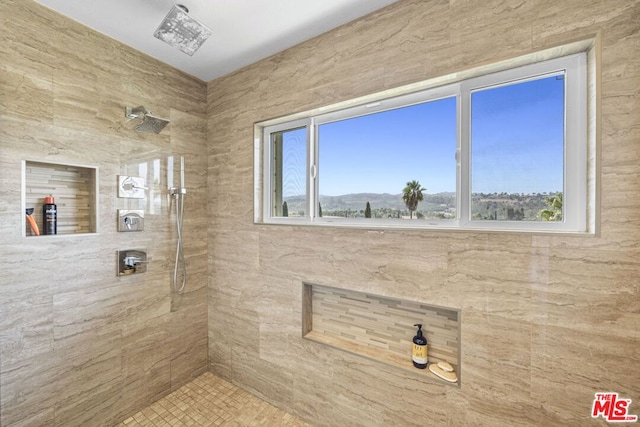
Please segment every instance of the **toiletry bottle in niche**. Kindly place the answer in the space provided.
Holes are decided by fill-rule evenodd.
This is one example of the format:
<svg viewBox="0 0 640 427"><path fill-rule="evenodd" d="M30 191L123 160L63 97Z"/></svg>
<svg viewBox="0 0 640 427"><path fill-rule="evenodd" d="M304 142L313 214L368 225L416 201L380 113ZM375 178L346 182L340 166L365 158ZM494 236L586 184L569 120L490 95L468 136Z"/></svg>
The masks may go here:
<svg viewBox="0 0 640 427"><path fill-rule="evenodd" d="M54 197L52 195L45 197L45 203L43 206L43 217L44 235L53 235L57 234L57 208Z"/></svg>
<svg viewBox="0 0 640 427"><path fill-rule="evenodd" d="M416 368L423 369L427 368L428 358L428 345L426 337L423 336L422 328L422 324L413 324L418 327L417 334L413 337L412 354L412 358L413 364Z"/></svg>

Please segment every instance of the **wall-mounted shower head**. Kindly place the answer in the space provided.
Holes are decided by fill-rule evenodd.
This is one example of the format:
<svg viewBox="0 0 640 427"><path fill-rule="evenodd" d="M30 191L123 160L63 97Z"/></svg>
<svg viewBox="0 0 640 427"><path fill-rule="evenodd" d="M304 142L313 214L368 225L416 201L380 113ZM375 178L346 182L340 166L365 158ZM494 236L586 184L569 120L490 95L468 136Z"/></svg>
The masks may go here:
<svg viewBox="0 0 640 427"><path fill-rule="evenodd" d="M137 131L142 132L159 134L169 122L169 120L157 117L149 114L145 114L142 122L134 128Z"/></svg>
<svg viewBox="0 0 640 427"><path fill-rule="evenodd" d="M170 121L169 120L152 115L150 111L143 106L133 108L129 107L125 107L125 116L129 119L143 119L140 123L135 126L134 130L141 132L159 134Z"/></svg>
<svg viewBox="0 0 640 427"><path fill-rule="evenodd" d="M197 51L200 47L212 34L212 30L188 14L189 10L186 7L177 3L168 13L154 33L155 37L191 56Z"/></svg>

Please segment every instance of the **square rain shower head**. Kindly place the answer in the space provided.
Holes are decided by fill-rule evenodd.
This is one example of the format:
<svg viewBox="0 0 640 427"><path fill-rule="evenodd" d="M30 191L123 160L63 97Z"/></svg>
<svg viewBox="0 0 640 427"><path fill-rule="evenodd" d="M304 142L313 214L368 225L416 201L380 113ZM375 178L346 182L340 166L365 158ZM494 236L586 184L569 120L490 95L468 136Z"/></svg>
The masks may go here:
<svg viewBox="0 0 640 427"><path fill-rule="evenodd" d="M196 52L212 33L212 30L194 18L188 15L188 9L182 5L174 5L154 33L155 37L191 56Z"/></svg>

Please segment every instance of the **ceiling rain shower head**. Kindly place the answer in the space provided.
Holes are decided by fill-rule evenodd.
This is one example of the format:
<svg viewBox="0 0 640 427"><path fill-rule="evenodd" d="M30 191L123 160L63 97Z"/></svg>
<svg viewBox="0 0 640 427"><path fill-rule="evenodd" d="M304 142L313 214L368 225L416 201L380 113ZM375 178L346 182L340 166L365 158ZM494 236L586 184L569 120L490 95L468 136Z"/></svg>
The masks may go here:
<svg viewBox="0 0 640 427"><path fill-rule="evenodd" d="M212 30L188 14L188 8L182 5L178 4L173 6L160 25L154 33L155 37L191 56L197 51L200 47L212 34Z"/></svg>
<svg viewBox="0 0 640 427"><path fill-rule="evenodd" d="M129 107L125 107L125 116L129 119L138 119L142 118L142 121L133 128L139 132L152 133L159 134L170 121L166 119L155 116L143 106L133 108Z"/></svg>

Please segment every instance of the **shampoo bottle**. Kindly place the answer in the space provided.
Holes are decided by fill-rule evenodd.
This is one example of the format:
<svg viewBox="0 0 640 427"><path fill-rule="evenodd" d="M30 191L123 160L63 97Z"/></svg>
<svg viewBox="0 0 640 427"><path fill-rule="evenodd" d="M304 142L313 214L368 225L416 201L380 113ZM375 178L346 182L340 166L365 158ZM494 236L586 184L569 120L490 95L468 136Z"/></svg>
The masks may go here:
<svg viewBox="0 0 640 427"><path fill-rule="evenodd" d="M427 339L423 335L422 329L422 324L415 324L418 328L417 334L413 337L412 354L412 358L413 364L416 368L423 369L427 368L428 358L428 352Z"/></svg>
<svg viewBox="0 0 640 427"><path fill-rule="evenodd" d="M53 235L57 234L57 207L55 204L55 200L53 196L46 196L45 199L45 203L43 206L43 220L44 235Z"/></svg>

